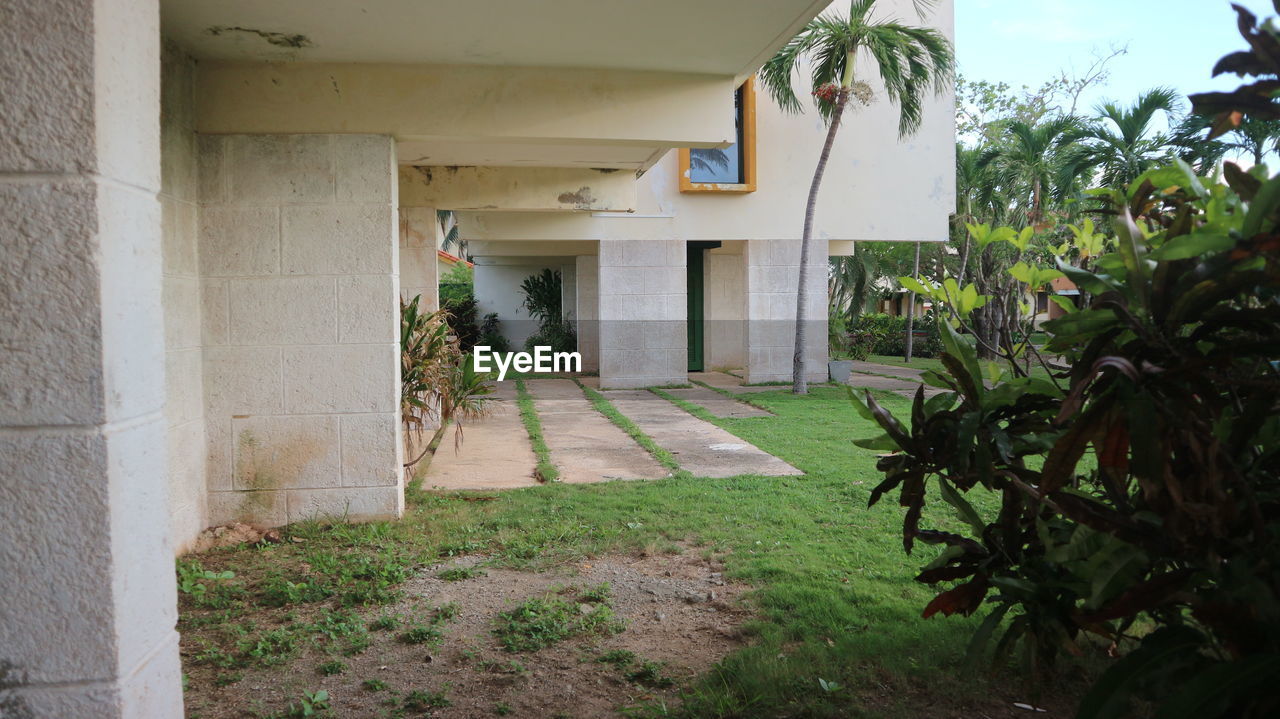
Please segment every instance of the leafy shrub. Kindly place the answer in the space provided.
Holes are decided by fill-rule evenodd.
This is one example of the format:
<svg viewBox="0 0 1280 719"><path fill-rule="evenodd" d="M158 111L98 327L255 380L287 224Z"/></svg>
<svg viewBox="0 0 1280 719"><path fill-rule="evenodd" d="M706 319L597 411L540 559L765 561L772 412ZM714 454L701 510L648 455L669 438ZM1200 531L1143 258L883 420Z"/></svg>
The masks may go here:
<svg viewBox="0 0 1280 719"><path fill-rule="evenodd" d="M1086 307L1045 323L1048 352L1058 353L1071 368L1048 379L985 374L970 338L942 325L946 374L925 373L926 382L949 390L931 399L916 395L909 425L896 419L868 393L859 410L886 432L860 445L893 452L877 464L886 477L872 492L871 505L896 488L905 513L902 535L907 552L919 541L944 548L916 579L927 584L960 582L930 600L923 615L972 614L988 603L992 610L975 634L969 650L976 657L1003 626L994 656L1000 662L1020 645L1024 665L1039 672L1064 652L1082 654L1091 636L1124 654L1081 701L1079 718L1127 716L1132 697L1156 702L1158 716L1259 717L1280 713L1274 680L1280 671L1280 383L1274 361L1280 354L1280 179L1227 166L1224 183L1197 178L1187 165L1181 162L1143 174L1126 192L1105 193L1117 247L1087 270L1059 262L1058 268L1093 299ZM924 505L933 496L953 506L965 534L920 527ZM965 494L997 493L999 509L992 517L978 511Z"/></svg>
<svg viewBox="0 0 1280 719"><path fill-rule="evenodd" d="M447 309L425 314L419 309L420 296L401 304L401 354L402 362L401 415L406 431L420 435L434 424L437 429L422 453L405 466L412 466L434 449L451 422L458 424L454 441L461 441L462 421L483 416L491 411L488 397L493 391L488 375L476 372L469 356L462 352L459 339L451 333L449 322L451 316Z"/></svg>
<svg viewBox="0 0 1280 719"><path fill-rule="evenodd" d="M538 330L526 340L524 347L528 352L536 346L547 346L558 352L571 352L576 350L577 344L576 333L572 321L564 316L562 304L562 276L560 271L547 268L537 274L531 275L522 282L521 289L524 296L522 306L530 316L540 324Z"/></svg>
<svg viewBox="0 0 1280 719"><path fill-rule="evenodd" d="M893 316L881 313L861 315L850 330L850 353L855 354L871 347L862 357L854 356L854 359L864 360L870 354L892 356L905 354L905 345L907 318L902 316ZM937 357L943 348L934 313L930 311L915 319L913 329L915 336L913 344L913 356L924 357Z"/></svg>

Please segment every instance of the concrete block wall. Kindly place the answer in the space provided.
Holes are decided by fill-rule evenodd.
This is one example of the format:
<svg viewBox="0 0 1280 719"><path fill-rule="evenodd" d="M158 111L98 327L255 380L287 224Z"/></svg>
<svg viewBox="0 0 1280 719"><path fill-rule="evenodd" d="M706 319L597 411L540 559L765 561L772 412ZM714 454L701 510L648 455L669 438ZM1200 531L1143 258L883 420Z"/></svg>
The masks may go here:
<svg viewBox="0 0 1280 719"><path fill-rule="evenodd" d="M704 366L708 369L734 368L738 369L746 367L746 321L747 313L745 241L725 241L722 247L707 251L704 263Z"/></svg>
<svg viewBox="0 0 1280 719"><path fill-rule="evenodd" d="M407 302L416 296L422 296L419 305L421 310L429 312L439 309L438 292L439 272L438 249L440 241L440 230L435 208L425 207L399 207L399 240L400 294Z"/></svg>
<svg viewBox="0 0 1280 719"><path fill-rule="evenodd" d="M161 221L159 11L156 0L47 1L5 4L0 12L0 319L0 670L0 714L17 717L179 717L182 709L172 545L169 539Z"/></svg>
<svg viewBox="0 0 1280 719"><path fill-rule="evenodd" d="M799 283L799 240L748 240L746 249L747 351L746 378L748 382L790 381L792 376L796 311L796 289ZM813 382L827 381L827 257L825 242L815 242L811 252L808 282L806 377Z"/></svg>
<svg viewBox="0 0 1280 719"><path fill-rule="evenodd" d="M682 240L602 240L599 244L598 268L599 314L599 355L601 386L605 388L627 388L686 383L688 366L687 347L686 247Z"/></svg>
<svg viewBox="0 0 1280 719"><path fill-rule="evenodd" d="M159 196L162 217L163 303L165 346L165 413L168 441L169 467L170 525L175 548L180 554L207 525L207 488L205 478L205 435L203 395L200 273L198 259L198 201L196 135L194 128L193 91L194 61L177 46L165 43L161 60L161 190Z"/></svg>
<svg viewBox="0 0 1280 719"><path fill-rule="evenodd" d="M598 259L596 255L576 256L575 269L576 284L575 299L575 318L578 341L578 350L582 358L582 367L584 372L599 372L599 321Z"/></svg>
<svg viewBox="0 0 1280 719"><path fill-rule="evenodd" d="M317 517L343 518L354 521L397 517L403 512L402 447L399 440L398 229L394 143L390 137L357 135L203 135L199 137L200 251L204 396L210 524L245 521L276 525Z"/></svg>

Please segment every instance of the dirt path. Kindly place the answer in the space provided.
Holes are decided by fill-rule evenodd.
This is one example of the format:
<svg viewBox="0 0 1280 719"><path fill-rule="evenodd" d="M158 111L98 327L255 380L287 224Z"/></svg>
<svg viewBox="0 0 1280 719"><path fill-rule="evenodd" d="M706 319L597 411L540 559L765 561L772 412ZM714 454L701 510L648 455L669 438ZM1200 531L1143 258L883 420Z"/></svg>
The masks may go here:
<svg viewBox="0 0 1280 719"><path fill-rule="evenodd" d="M496 410L491 416L466 423L462 443L455 446L453 431L448 431L431 461L424 478L423 487L429 489L438 487L453 490L465 489L486 490L538 486L534 473L536 459L520 419L515 399L516 391L514 381L496 384Z"/></svg>
<svg viewBox="0 0 1280 719"><path fill-rule="evenodd" d="M442 719L468 719L497 716L594 718L619 716L619 709L654 700L678 706L680 690L744 643L739 629L750 613L737 600L746 587L723 581L721 564L691 548L680 554L643 557L612 555L541 573L477 567L471 577L449 582L438 577L443 569L482 565L484 557L466 557L424 571L404 584L406 598L398 605L363 612L365 622L382 616L399 618L396 628L370 631L370 646L360 653L336 658L344 668L329 676L316 668L335 659L322 645L308 647L286 666L249 669L239 681L217 688L210 667L197 665L186 698L189 714L207 719L258 716L254 711L278 711L306 691L326 690L334 717L432 716ZM607 599L584 609L582 613L605 604L620 623L616 633L606 631L575 635L537 650L514 652L505 650L494 632L501 614L532 598L569 600L576 612L584 592L607 583ZM435 641L408 643L401 638L406 629L438 615L441 607L452 607L452 617L435 625L439 635ZM437 702L421 709L414 702ZM638 675L650 661L651 673Z"/></svg>
<svg viewBox="0 0 1280 719"><path fill-rule="evenodd" d="M645 390L616 390L603 393L616 407L659 445L673 454L682 468L695 476L720 478L751 474L769 476L803 475L803 472L719 427L692 416L669 402Z"/></svg>
<svg viewBox="0 0 1280 719"><path fill-rule="evenodd" d="M655 479L668 476L669 472L622 430L596 411L577 384L571 380L555 379L528 380L526 384L534 399L552 461L560 471L560 481L567 483L587 483L611 480Z"/></svg>

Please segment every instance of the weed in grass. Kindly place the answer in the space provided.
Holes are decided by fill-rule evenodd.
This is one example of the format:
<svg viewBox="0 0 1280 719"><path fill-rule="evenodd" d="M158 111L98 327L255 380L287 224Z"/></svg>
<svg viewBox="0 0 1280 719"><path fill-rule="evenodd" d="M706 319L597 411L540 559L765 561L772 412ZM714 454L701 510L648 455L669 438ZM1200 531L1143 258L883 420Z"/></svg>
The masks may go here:
<svg viewBox="0 0 1280 719"><path fill-rule="evenodd" d="M551 460L549 450L544 437L540 419L537 413L534 400L527 390L524 380L517 380L517 403L522 423L526 430L537 459L535 470L536 478L542 482L557 482L559 478L559 470Z"/></svg>
<svg viewBox="0 0 1280 719"><path fill-rule="evenodd" d="M412 690L404 696L401 705L403 709L422 712L437 708L447 708L452 704L446 695L448 688L447 684L446 687L438 691L430 692L422 690Z"/></svg>
<svg viewBox="0 0 1280 719"><path fill-rule="evenodd" d="M234 668L241 665L242 661L218 646L202 640L205 648L191 658L192 663L198 665L205 665L223 668Z"/></svg>
<svg viewBox="0 0 1280 719"><path fill-rule="evenodd" d="M434 645L440 642L443 638L443 634L435 626L425 625L415 625L399 635L398 639L402 642L410 644L430 644Z"/></svg>
<svg viewBox="0 0 1280 719"><path fill-rule="evenodd" d="M586 603L607 603L611 595L611 586L606 582L595 586L583 588L576 593L580 601Z"/></svg>
<svg viewBox="0 0 1280 719"><path fill-rule="evenodd" d="M263 666L272 666L284 663L293 658L298 649L296 638L293 633L283 629L279 629L266 632L255 638L248 638L240 640L237 645L237 649Z"/></svg>
<svg viewBox="0 0 1280 719"><path fill-rule="evenodd" d="M346 641L340 651L345 656L352 656L364 652L371 645L371 638L367 632L361 631L360 633L350 636Z"/></svg>
<svg viewBox="0 0 1280 719"><path fill-rule="evenodd" d="M627 650L612 650L597 657L596 662L610 664L618 668L623 668L633 663L637 658L634 652Z"/></svg>
<svg viewBox="0 0 1280 719"><path fill-rule="evenodd" d="M373 692L380 692L388 689L388 685L381 679L367 679L362 682L362 686L365 690Z"/></svg>
<svg viewBox="0 0 1280 719"><path fill-rule="evenodd" d="M506 703L499 702L494 705L494 713L498 716L507 716L513 714L513 709Z"/></svg>
<svg viewBox="0 0 1280 719"><path fill-rule="evenodd" d="M319 602L333 595L332 590L327 587L305 581L293 581L281 575L272 575L267 578L258 589L257 598L260 604L270 607L282 607L290 604Z"/></svg>
<svg viewBox="0 0 1280 719"><path fill-rule="evenodd" d="M479 541L464 541L462 542L452 542L440 545L437 552L438 556L442 558L460 556L477 552L486 548L487 543Z"/></svg>
<svg viewBox="0 0 1280 719"><path fill-rule="evenodd" d="M486 575L485 571L477 567L454 567L440 572L436 575L440 580L452 582L465 580Z"/></svg>
<svg viewBox="0 0 1280 719"><path fill-rule="evenodd" d="M327 691L319 690L315 692L303 692L303 696L296 702L290 704L285 711L270 715L265 719L308 719L314 717L326 717L330 715L329 697Z"/></svg>
<svg viewBox="0 0 1280 719"><path fill-rule="evenodd" d="M514 660L503 662L491 660L484 660L479 663L477 668L484 672L494 674L510 674L518 677L527 675L529 671L521 662Z"/></svg>
<svg viewBox="0 0 1280 719"><path fill-rule="evenodd" d="M624 673L624 678L630 682L651 688L668 688L674 685L674 681L662 673L662 665L652 661L645 661L634 669Z"/></svg>
<svg viewBox="0 0 1280 719"><path fill-rule="evenodd" d="M391 631L396 629L400 626L401 622L399 615L392 615L384 614L369 623L368 628L372 631Z"/></svg>
<svg viewBox="0 0 1280 719"><path fill-rule="evenodd" d="M457 617L461 610L461 605L457 602L449 602L439 606L434 609L432 619L432 624L440 624L452 621Z"/></svg>
<svg viewBox="0 0 1280 719"><path fill-rule="evenodd" d="M311 633L333 640L365 632L361 619L354 612L326 609L320 613L315 622L305 626Z"/></svg>
<svg viewBox="0 0 1280 719"><path fill-rule="evenodd" d="M221 688L238 682L243 679L243 673L237 672L235 673L220 673L214 678L213 682L215 686Z"/></svg>
<svg viewBox="0 0 1280 719"><path fill-rule="evenodd" d="M595 633L618 633L624 629L623 622L616 617L610 606L604 603L597 604L586 611L580 610L578 602L570 602L559 596L529 598L509 611L499 613L493 633L508 652L528 652L535 651L573 636Z"/></svg>
<svg viewBox="0 0 1280 719"><path fill-rule="evenodd" d="M348 668L346 664L340 661L334 660L317 665L317 672L322 675L329 676L340 674Z"/></svg>

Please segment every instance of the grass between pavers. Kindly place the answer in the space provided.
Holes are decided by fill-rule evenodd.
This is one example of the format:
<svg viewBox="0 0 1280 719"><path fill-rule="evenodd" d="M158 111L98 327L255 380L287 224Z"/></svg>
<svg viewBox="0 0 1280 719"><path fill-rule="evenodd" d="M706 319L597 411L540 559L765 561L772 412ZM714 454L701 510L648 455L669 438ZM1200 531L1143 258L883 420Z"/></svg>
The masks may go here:
<svg viewBox="0 0 1280 719"><path fill-rule="evenodd" d="M719 387L697 380L691 380L694 384L710 390L728 398L756 408L765 411L769 411L767 407L762 404L754 402L749 395L752 393L735 393L727 389Z"/></svg>
<svg viewBox="0 0 1280 719"><path fill-rule="evenodd" d="M368 645L368 635L394 637L394 626L430 625L435 609L422 604L404 623L378 621L382 605L399 599L399 583L410 574L454 555L485 553L493 566L539 569L613 552L675 552L690 544L708 555L725 553L726 578L754 585L748 601L759 617L748 626L750 646L731 655L692 687L683 709L670 711L690 717L852 716L891 717L945 715L959 698L981 698L999 687L1002 675L959 675L967 639L982 617L921 620L920 611L936 591L912 581L920 566L934 555L931 547L917 547L915 556L905 556L901 541L901 511L891 498L869 509L866 499L879 480L875 452L852 446L851 439L876 435L877 429L854 412L842 388L816 387L807 397L767 391L754 396L776 417L708 420L808 473L801 477L694 478L683 474L666 480L578 485L551 484L498 494L490 501L470 501L477 493L412 491L407 515L400 521L341 526L310 522L286 527L282 543L217 551L200 557L200 570L188 565L180 603L184 664L194 686L233 681L246 666L265 673L291 660L303 642L314 642L337 660ZM959 524L944 506L929 506L924 525L953 529ZM910 417L908 400L879 391L875 396L899 417ZM996 511L989 497L974 496L979 511Z"/></svg>
<svg viewBox="0 0 1280 719"><path fill-rule="evenodd" d="M871 355L865 361L871 363L881 364L923 370L931 370L945 376L948 372L939 358L928 358L914 357L909 363L900 356L893 356ZM1049 379L1049 374L1033 356L1030 367L1030 376L1045 379ZM904 379L900 376L876 373L872 372L863 373L899 379ZM1002 366L1005 361L1001 360Z"/></svg>
<svg viewBox="0 0 1280 719"><path fill-rule="evenodd" d="M517 394L517 404L522 423L525 427L537 460L535 471L538 480L544 482L557 482L560 475L559 471L551 459L550 452L544 437L540 419L533 398L529 393L524 379L516 380Z"/></svg>
<svg viewBox="0 0 1280 719"><path fill-rule="evenodd" d="M619 411L602 393L577 382L579 387L592 404L593 408L616 426L620 428L665 468L675 475L682 473L679 463L671 453L660 446L631 420Z"/></svg>

